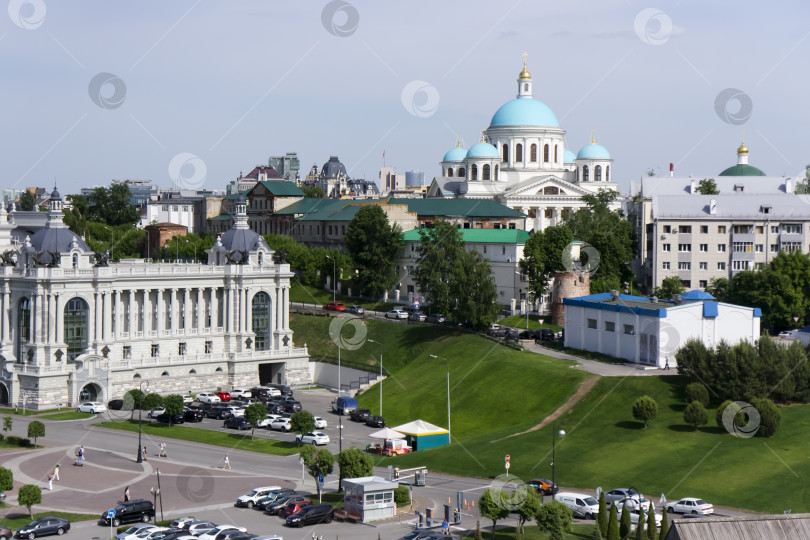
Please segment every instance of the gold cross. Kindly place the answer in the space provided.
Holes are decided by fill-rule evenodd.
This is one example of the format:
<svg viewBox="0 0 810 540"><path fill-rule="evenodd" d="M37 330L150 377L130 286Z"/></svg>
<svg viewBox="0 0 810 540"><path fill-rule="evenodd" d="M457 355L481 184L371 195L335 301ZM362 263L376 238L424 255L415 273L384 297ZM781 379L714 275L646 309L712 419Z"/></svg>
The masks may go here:
<svg viewBox="0 0 810 540"><path fill-rule="evenodd" d="M524 68L526 65L526 61L528 54L528 53L524 51L522 54L524 64Z"/></svg>

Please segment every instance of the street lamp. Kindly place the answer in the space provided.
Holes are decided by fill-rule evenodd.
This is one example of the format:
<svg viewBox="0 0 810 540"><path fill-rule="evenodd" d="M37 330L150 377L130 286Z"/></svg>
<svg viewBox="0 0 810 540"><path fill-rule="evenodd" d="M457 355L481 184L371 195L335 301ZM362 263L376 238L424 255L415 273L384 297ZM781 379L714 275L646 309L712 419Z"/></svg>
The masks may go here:
<svg viewBox="0 0 810 540"><path fill-rule="evenodd" d="M445 358L435 355L430 354L429 357L436 359L442 359L446 361L447 365L447 407L448 423L448 443L450 443L451 437L451 425L450 420L451 420L450 397L450 380L449 361Z"/></svg>
<svg viewBox="0 0 810 540"><path fill-rule="evenodd" d="M333 296L333 304L336 300L336 264L335 259L334 259L326 254L326 258L332 260L333 264L333 278L332 282Z"/></svg>
<svg viewBox="0 0 810 540"><path fill-rule="evenodd" d="M156 489L155 487L151 487L150 490L151 495L152 493L153 499L153 508L157 506L157 498L160 493L160 488ZM156 512L153 516L153 521L154 519L156 523Z"/></svg>
<svg viewBox="0 0 810 540"><path fill-rule="evenodd" d="M142 380L139 385L140 400L139 405L138 434L138 447L136 453L136 463L142 463L142 441L141 437L142 433L141 429L142 411L144 396L142 388L142 385L146 382L146 388L148 392L149 382L145 381Z"/></svg>
<svg viewBox="0 0 810 540"><path fill-rule="evenodd" d="M642 519L643 509L641 504L642 496L639 490L635 487L631 487L627 490L631 495L630 499L635 505L635 501L632 498L632 493L634 492L638 495L638 499L637 503L639 511L639 519ZM621 504L624 506L624 502Z"/></svg>
<svg viewBox="0 0 810 540"><path fill-rule="evenodd" d="M379 400L380 400L379 409L379 413L381 417L383 413L382 410L382 387L383 367L382 344L379 342L369 338L368 342L377 344L380 348L380 376L379 391L380 395Z"/></svg>
<svg viewBox="0 0 810 540"><path fill-rule="evenodd" d="M556 466L555 459L555 453L556 441L557 437L562 438L566 435L565 431L562 428L562 420L558 420L553 423L552 442L552 485L551 489L552 493L552 500L555 500L555 491L556 485L555 470ZM558 428L558 424L559 426L559 431Z"/></svg>

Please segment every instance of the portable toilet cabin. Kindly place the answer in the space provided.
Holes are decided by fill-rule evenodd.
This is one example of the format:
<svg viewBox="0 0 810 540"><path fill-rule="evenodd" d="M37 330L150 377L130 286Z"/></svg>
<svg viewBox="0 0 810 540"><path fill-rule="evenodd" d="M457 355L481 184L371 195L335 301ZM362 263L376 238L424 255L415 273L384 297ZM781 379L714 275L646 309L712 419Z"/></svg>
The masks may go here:
<svg viewBox="0 0 810 540"><path fill-rule="evenodd" d="M422 420L416 420L393 428L391 428L405 435L409 446L415 451L428 449L449 444L450 436L449 431L445 429L426 422Z"/></svg>

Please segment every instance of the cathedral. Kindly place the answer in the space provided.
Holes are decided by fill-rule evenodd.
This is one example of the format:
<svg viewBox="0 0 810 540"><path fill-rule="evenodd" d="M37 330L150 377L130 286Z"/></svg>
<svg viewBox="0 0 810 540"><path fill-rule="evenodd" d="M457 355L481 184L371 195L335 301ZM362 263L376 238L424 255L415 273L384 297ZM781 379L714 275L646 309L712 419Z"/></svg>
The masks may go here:
<svg viewBox="0 0 810 540"><path fill-rule="evenodd" d="M575 154L566 148L565 131L561 128L554 112L545 104L533 97L533 80L527 68L524 54L523 68L518 77L517 96L500 107L493 116L487 129L482 131L481 140L469 148L463 148L460 143L445 154L441 162L441 176L433 178L426 197L491 199L528 215L526 230L540 230L560 223L567 214L584 207L582 196L604 190L618 191L613 178L613 161L608 150L597 142L595 136Z"/></svg>

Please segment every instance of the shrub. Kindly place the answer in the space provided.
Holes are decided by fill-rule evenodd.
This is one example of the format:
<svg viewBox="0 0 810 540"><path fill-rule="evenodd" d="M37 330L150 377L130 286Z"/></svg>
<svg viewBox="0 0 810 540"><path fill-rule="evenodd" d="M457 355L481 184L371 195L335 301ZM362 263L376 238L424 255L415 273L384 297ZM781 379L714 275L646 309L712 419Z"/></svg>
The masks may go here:
<svg viewBox="0 0 810 540"><path fill-rule="evenodd" d="M23 438L19 443L20 446L28 448L33 446L30 439L26 438Z"/></svg>
<svg viewBox="0 0 810 540"><path fill-rule="evenodd" d="M752 400L752 404L760 415L760 424L757 432L757 436L762 437L770 437L774 435L780 426L781 420L781 413L776 405L769 399L764 398Z"/></svg>
<svg viewBox="0 0 810 540"><path fill-rule="evenodd" d="M699 402L703 407L707 407L709 403L709 392L703 384L698 382L693 382L686 386L685 394L687 403Z"/></svg>
<svg viewBox="0 0 810 540"><path fill-rule="evenodd" d="M394 491L394 502L399 505L404 504L410 504L410 492L408 488L404 486L398 486Z"/></svg>
<svg viewBox="0 0 810 540"><path fill-rule="evenodd" d="M9 435L6 439L6 440L9 444L14 445L20 446L21 442L21 437L14 435Z"/></svg>
<svg viewBox="0 0 810 540"><path fill-rule="evenodd" d="M708 414L704 406L699 401L694 401L688 405L684 411L684 421L688 424L693 425L696 431L699 426L705 425L708 421Z"/></svg>
<svg viewBox="0 0 810 540"><path fill-rule="evenodd" d="M633 415L635 419L644 423L646 429L648 421L656 418L658 410L657 404L653 398L645 395L637 399L633 405Z"/></svg>
<svg viewBox="0 0 810 540"><path fill-rule="evenodd" d="M0 490L5 491L9 491L13 489L13 474L11 470L1 467L0 468Z"/></svg>

